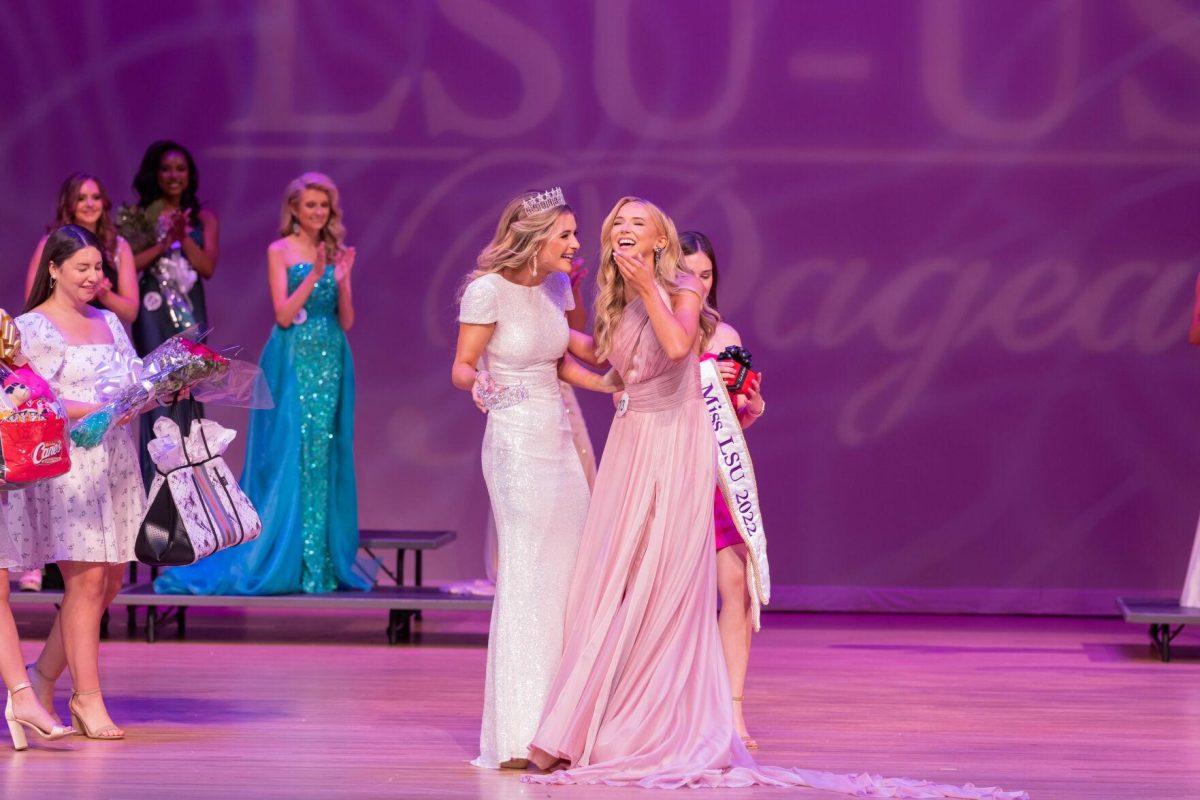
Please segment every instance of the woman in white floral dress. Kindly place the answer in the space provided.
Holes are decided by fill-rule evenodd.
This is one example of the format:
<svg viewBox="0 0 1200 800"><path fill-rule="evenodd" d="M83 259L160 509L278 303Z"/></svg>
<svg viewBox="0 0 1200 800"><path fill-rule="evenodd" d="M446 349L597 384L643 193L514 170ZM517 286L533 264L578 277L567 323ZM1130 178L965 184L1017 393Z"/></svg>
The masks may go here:
<svg viewBox="0 0 1200 800"><path fill-rule="evenodd" d="M57 561L65 579L65 597L45 646L29 674L44 707L53 708L54 682L69 665L74 689L68 708L79 732L92 738L119 739L125 733L112 722L101 696L98 669L100 616L121 587L123 564L134 558L134 542L145 504L134 438L125 418L111 430L100 445L92 449L71 448L72 469L65 475L10 494L6 519L22 563L28 566ZM135 351L115 314L88 305L103 280L103 256L96 237L84 228L70 224L54 231L47 240L25 312L15 320L22 336L22 353L53 388L73 421L99 407L101 385L127 382Z"/></svg>

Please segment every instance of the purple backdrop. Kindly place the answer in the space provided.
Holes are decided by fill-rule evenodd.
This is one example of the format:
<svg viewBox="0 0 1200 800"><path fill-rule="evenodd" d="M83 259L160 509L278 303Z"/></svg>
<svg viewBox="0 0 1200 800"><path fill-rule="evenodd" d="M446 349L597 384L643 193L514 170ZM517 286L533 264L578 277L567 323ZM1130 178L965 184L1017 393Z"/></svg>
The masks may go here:
<svg viewBox="0 0 1200 800"><path fill-rule="evenodd" d="M10 266L0 303L19 306L19 278L67 171L95 170L121 202L146 142L167 135L191 145L201 166L201 198L222 217L222 257L209 294L217 340L261 348L271 322L263 250L274 234L283 184L304 169L323 169L339 182L358 259L356 286L360 320L351 337L359 369L358 459L363 526L454 527L461 542L429 562L434 579L479 576L486 498L477 457L484 420L447 379L455 332L453 289L486 239L503 201L524 188L561 184L578 210L585 250L594 266L598 226L616 196L635 192L660 202L681 226L709 233L724 266L721 306L763 368L769 412L750 437L761 481L780 602L819 607L1109 611L1117 591L1177 591L1199 508L1195 359L1184 340L1200 249L1197 230L1200 109L1200 7L1171 0L752 3L565 3L540 1L111 3L9 4L1 34L0 247ZM602 445L611 415L605 398L584 400L595 444Z"/></svg>

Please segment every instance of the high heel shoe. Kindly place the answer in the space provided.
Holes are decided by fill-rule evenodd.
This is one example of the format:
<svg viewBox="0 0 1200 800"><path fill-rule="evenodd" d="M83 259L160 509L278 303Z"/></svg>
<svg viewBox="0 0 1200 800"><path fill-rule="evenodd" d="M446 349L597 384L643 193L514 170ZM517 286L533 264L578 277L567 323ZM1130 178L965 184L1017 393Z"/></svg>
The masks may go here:
<svg viewBox="0 0 1200 800"><path fill-rule="evenodd" d="M48 731L29 721L16 717L13 708L13 695L23 690L33 688L31 683L26 682L18 685L8 692L5 710L5 717L15 750L20 751L27 749L28 743L23 727L28 727L44 739L52 741L72 735L77 731L73 728L55 725Z"/></svg>
<svg viewBox="0 0 1200 800"><path fill-rule="evenodd" d="M72 722L76 732L90 739L109 740L119 740L125 738L125 732L115 724L111 724L95 731L91 730L82 718L75 704L75 698L100 694L100 689L83 692L73 692L69 701L68 706Z"/></svg>
<svg viewBox="0 0 1200 800"><path fill-rule="evenodd" d="M739 737L743 743L747 750L755 750L759 749L759 746L755 739L747 734ZM733 696L732 699L735 703L740 703L743 701L743 697L737 696Z"/></svg>
<svg viewBox="0 0 1200 800"><path fill-rule="evenodd" d="M56 724L62 725L61 719L55 711L53 705L55 681L47 677L40 669L37 661L26 665L26 669L35 693L38 697L43 706L54 720ZM44 701L39 690L41 684L48 684L51 688L50 696L48 703Z"/></svg>

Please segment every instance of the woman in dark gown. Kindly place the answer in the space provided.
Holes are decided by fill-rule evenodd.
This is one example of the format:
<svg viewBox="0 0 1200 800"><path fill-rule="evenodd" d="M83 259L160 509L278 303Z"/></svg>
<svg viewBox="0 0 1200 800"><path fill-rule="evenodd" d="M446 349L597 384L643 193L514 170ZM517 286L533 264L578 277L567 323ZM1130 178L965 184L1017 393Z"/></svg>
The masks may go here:
<svg viewBox="0 0 1200 800"><path fill-rule="evenodd" d="M219 226L217 216L210 210L202 207L197 198L199 179L195 161L187 148L169 139L153 142L146 150L133 184L138 199L139 223L149 236L143 235L135 245L134 259L139 275L140 306L132 330L132 339L139 355L145 355L169 338L193 325L202 333L208 329L208 321L204 284L215 273L219 247ZM159 417L170 416L186 434L197 403L185 402L169 405L142 416L140 444L143 477L148 487L155 471L151 460L145 456L145 445L153 436L153 424Z"/></svg>

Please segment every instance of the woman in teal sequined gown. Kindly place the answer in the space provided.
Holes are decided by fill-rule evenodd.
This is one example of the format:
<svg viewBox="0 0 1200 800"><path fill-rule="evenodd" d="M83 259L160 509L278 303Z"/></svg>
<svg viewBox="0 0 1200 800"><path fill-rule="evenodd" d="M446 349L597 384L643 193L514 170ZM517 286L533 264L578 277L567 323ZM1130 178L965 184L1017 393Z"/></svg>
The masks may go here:
<svg viewBox="0 0 1200 800"><path fill-rule="evenodd" d="M371 578L355 563L358 546L357 504L353 455L354 373L351 354L344 332L354 322L350 280L355 250L345 247L336 187L323 174L307 173L291 183L284 203L283 236L268 248L268 260L276 322L260 362L275 401L275 408L251 412L245 465L240 483L260 514L264 528L258 540L214 555L196 564L169 570L154 582L159 593L226 594L274 594L370 588ZM335 254L327 265L326 252Z"/></svg>

